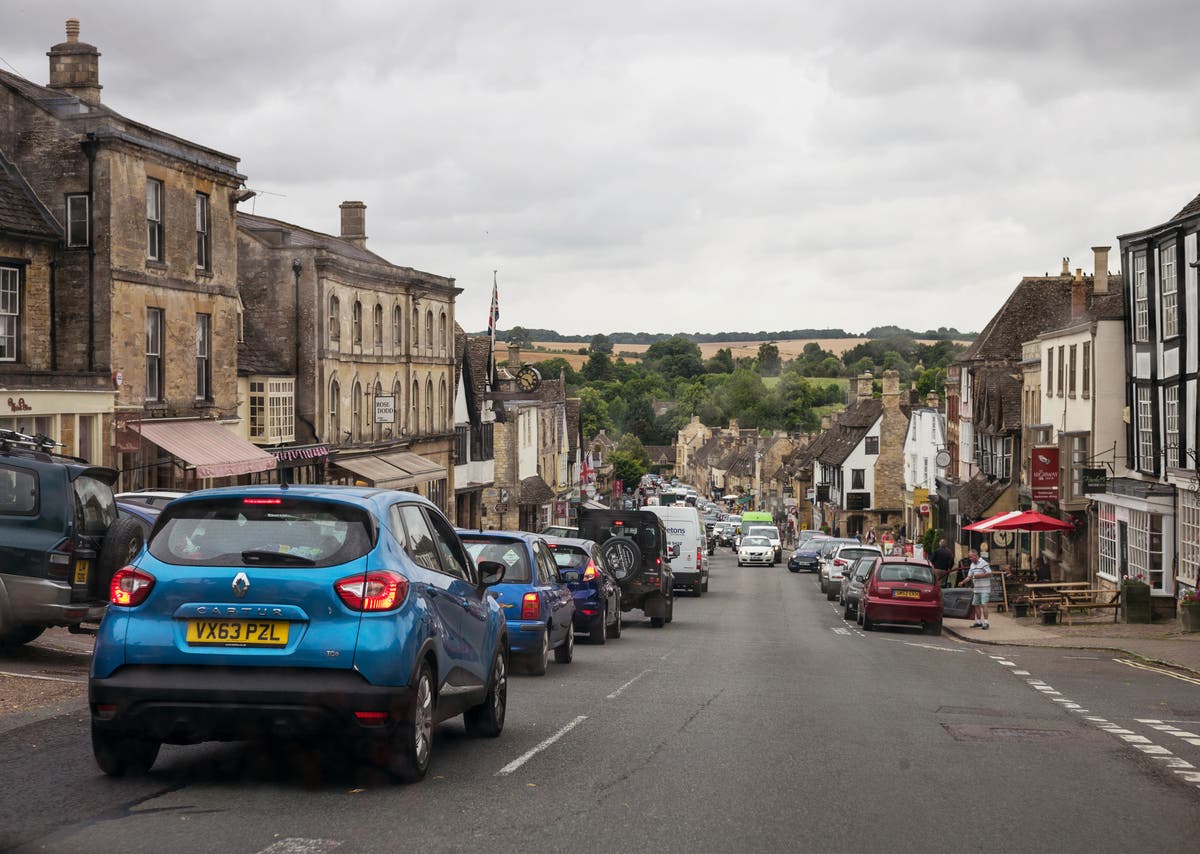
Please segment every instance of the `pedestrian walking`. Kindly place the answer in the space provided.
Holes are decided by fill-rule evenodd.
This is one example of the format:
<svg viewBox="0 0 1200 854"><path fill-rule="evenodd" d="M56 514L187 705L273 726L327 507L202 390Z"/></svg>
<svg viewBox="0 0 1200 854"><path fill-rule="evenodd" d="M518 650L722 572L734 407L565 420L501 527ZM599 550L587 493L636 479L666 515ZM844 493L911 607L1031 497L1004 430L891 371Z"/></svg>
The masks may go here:
<svg viewBox="0 0 1200 854"><path fill-rule="evenodd" d="M939 540L931 559L931 563L940 574L939 583L944 586L951 583L950 575L954 567L954 558L952 550L948 546L944 538Z"/></svg>
<svg viewBox="0 0 1200 854"><path fill-rule="evenodd" d="M992 570L987 561L983 560L977 550L972 549L967 553L970 564L967 571L967 576L962 583L970 582L973 589L972 605L976 607L976 621L971 625L985 630L989 628L987 607L990 595Z"/></svg>

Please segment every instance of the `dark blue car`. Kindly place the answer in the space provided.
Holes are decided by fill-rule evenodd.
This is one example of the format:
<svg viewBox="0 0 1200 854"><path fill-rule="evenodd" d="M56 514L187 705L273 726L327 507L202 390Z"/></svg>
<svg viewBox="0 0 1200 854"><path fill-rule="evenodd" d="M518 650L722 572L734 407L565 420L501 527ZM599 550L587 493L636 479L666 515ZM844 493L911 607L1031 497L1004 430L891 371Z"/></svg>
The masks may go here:
<svg viewBox="0 0 1200 854"><path fill-rule="evenodd" d="M812 537L803 543L793 551L788 560L788 569L792 572L798 572L802 570L816 573L820 568L820 547L829 537Z"/></svg>
<svg viewBox="0 0 1200 854"><path fill-rule="evenodd" d="M504 579L492 589L491 594L498 601L507 622L510 653L521 660L533 675L546 674L551 649L558 663L572 662L574 650L574 601L571 591L564 582L551 551L542 535L519 531L460 531L459 535L467 551L477 562L490 561L506 566Z"/></svg>
<svg viewBox="0 0 1200 854"><path fill-rule="evenodd" d="M604 644L608 638L619 638L622 632L621 593L619 584L609 569L598 545L594 541L568 537L547 537L547 542L561 571L577 573L577 580L570 580L576 576L568 576L567 585L574 597L574 627L576 632L587 634L592 644Z"/></svg>
<svg viewBox="0 0 1200 854"><path fill-rule="evenodd" d="M396 491L350 487L268 485L197 491L164 506L147 548L112 576L109 605L96 639L89 685L93 751L100 768L113 776L147 771L162 745L266 736L288 738L329 737L346 741L406 780L423 778L431 761L434 724L461 713L471 734L493 737L503 729L507 694L507 627L500 609L487 590L504 576L504 565L472 562L442 512L421 496Z"/></svg>

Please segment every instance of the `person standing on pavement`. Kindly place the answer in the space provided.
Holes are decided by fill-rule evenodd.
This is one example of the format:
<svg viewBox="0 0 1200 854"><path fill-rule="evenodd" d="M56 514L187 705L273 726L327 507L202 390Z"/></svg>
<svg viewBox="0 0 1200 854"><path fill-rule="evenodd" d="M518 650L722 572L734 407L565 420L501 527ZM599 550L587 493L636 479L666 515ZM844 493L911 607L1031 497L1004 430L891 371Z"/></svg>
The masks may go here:
<svg viewBox="0 0 1200 854"><path fill-rule="evenodd" d="M939 540L932 556L931 562L934 568L941 574L938 579L940 584L946 584L951 583L949 580L950 574L954 567L954 558L952 550L948 546L944 538Z"/></svg>
<svg viewBox="0 0 1200 854"><path fill-rule="evenodd" d="M972 604L976 609L976 620L971 626L985 629L989 628L987 605L990 597L992 571L990 565L982 558L977 550L973 549L968 552L970 563L967 572L967 576L962 583L970 582L973 588Z"/></svg>

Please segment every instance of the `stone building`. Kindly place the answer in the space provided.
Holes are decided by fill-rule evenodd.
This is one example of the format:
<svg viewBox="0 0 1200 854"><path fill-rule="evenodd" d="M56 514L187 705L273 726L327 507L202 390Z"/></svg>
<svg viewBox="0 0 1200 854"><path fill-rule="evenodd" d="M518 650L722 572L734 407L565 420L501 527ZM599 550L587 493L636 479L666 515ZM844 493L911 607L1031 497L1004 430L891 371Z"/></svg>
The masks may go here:
<svg viewBox="0 0 1200 854"><path fill-rule="evenodd" d="M43 332L52 352L43 357L74 391L91 393L106 385L113 402L86 404L80 397L28 396L33 411L44 405L59 411L29 412L65 445L121 469L120 487L199 487L275 468L275 459L238 436L236 353L239 307L236 275L235 206L245 195L237 158L130 120L101 102L98 48L79 40L79 22L67 21L67 40L50 48L49 85L44 87L0 70L0 150L45 207L63 235L48 291L37 282L33 264L23 265L24 288L48 297L42 318L23 317L27 355L31 336Z"/></svg>
<svg viewBox="0 0 1200 854"><path fill-rule="evenodd" d="M341 204L341 234L333 236L274 219L241 213L237 220L239 278L244 309L243 374L250 438L284 456L300 448L318 451L307 459L320 461L328 455L329 468L323 472L325 482L357 483L410 490L423 494L449 514L454 514L454 302L459 290L452 279L394 264L366 249L365 204L349 200ZM314 471L299 478L321 480L321 472Z"/></svg>
<svg viewBox="0 0 1200 854"><path fill-rule="evenodd" d="M455 334L456 347L455 436L455 522L459 527L481 529L487 505L494 511L499 499L495 488L494 431L495 416L492 402L486 398L491 386L489 377L491 342L486 336L469 336L456 323Z"/></svg>

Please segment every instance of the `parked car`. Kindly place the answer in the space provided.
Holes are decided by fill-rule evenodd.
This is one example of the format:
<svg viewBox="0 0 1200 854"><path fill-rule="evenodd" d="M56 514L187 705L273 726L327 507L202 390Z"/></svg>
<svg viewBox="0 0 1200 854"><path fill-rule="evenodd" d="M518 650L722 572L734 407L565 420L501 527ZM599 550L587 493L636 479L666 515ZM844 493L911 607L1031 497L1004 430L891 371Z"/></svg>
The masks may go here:
<svg viewBox="0 0 1200 854"><path fill-rule="evenodd" d="M825 573L825 590L827 599L831 601L837 597L841 591L844 574L857 558L872 556L882 556L882 551L878 546L860 544L855 540L852 544L845 544L835 548L822 571Z"/></svg>
<svg viewBox="0 0 1200 854"><path fill-rule="evenodd" d="M107 606L110 578L140 551L145 540L144 529L136 520L120 514L111 487L119 474L111 468L90 465L84 460L53 453L53 442L8 430L0 430L0 647L22 645L39 637L48 626L65 626L79 632L85 623L99 623Z"/></svg>
<svg viewBox="0 0 1200 854"><path fill-rule="evenodd" d="M857 615L861 593L866 576L879 558L875 555L868 555L855 560L843 574L838 600L843 607L843 615L845 619L850 619L852 615Z"/></svg>
<svg viewBox="0 0 1200 854"><path fill-rule="evenodd" d="M157 507L127 503L123 501L117 501L117 509L120 517L135 520L143 533L143 540L148 540L154 525L161 511L161 507Z"/></svg>
<svg viewBox="0 0 1200 854"><path fill-rule="evenodd" d="M576 527L562 526L546 526L541 532L542 535L548 537L554 537L577 538L580 530Z"/></svg>
<svg viewBox="0 0 1200 854"><path fill-rule="evenodd" d="M503 609L507 623L510 654L527 668L528 672L540 676L546 674L551 651L558 663L571 663L574 653L574 598L564 579L543 535L519 531L460 531L459 535L468 553L476 562L491 561L503 563L507 568L504 580L493 587L492 594Z"/></svg>
<svg viewBox="0 0 1200 854"><path fill-rule="evenodd" d="M599 543L606 563L618 581L621 591L621 606L623 613L638 608L649 618L652 627L661 628L673 620L674 587L671 560L680 556L670 545L666 529L658 516L646 510L625 511L584 508L580 509L580 528L582 537Z"/></svg>
<svg viewBox="0 0 1200 854"><path fill-rule="evenodd" d="M828 595L831 567L835 552L843 545L859 545L859 541L855 539L843 538L830 538L821 542L820 551L819 586L822 593Z"/></svg>
<svg viewBox="0 0 1200 854"><path fill-rule="evenodd" d="M487 593L509 571L505 563L471 561L447 520L432 503L415 494L364 488L310 485L259 485L196 491L165 506L148 547L112 577L109 609L97 634L89 682L93 753L102 771L115 776L148 771L162 743L185 744L256 736L343 738L405 780L422 779L431 764L435 723L460 714L472 735L495 737L503 730L507 698L508 635L500 605Z"/></svg>
<svg viewBox="0 0 1200 854"><path fill-rule="evenodd" d="M560 571L575 570L578 580L566 580L574 598L574 630L588 635L592 644L605 644L608 638L620 638L622 631L621 593L619 584L607 566L598 544L592 541L575 538L547 538L547 542Z"/></svg>
<svg viewBox="0 0 1200 854"><path fill-rule="evenodd" d="M879 558L864 580L859 608L860 620L864 630L870 631L882 624L913 624L921 626L928 633L938 635L942 633L943 609L941 589L937 584L932 566L929 562L909 557L888 556Z"/></svg>
<svg viewBox="0 0 1200 854"><path fill-rule="evenodd" d="M820 568L820 551L823 541L829 539L823 535L818 535L803 542L793 551L788 560L788 570L794 573L800 571L817 572Z"/></svg>
<svg viewBox="0 0 1200 854"><path fill-rule="evenodd" d="M117 501L129 504L134 504L161 509L164 505L177 498L189 494L187 491L159 490L147 489L117 493L115 497Z"/></svg>
<svg viewBox="0 0 1200 854"><path fill-rule="evenodd" d="M737 552L737 563L739 567L746 565L764 565L769 566L774 565L774 549L769 539L764 536L748 535L742 537Z"/></svg>

